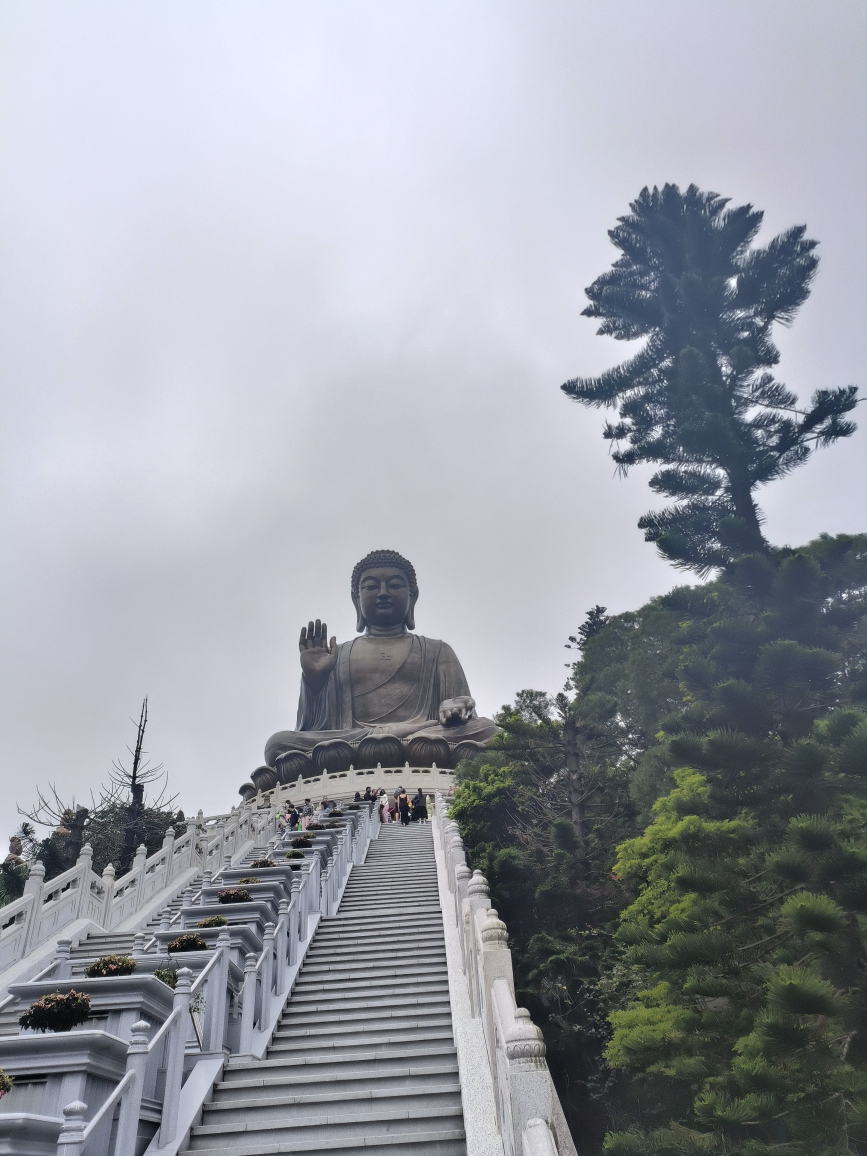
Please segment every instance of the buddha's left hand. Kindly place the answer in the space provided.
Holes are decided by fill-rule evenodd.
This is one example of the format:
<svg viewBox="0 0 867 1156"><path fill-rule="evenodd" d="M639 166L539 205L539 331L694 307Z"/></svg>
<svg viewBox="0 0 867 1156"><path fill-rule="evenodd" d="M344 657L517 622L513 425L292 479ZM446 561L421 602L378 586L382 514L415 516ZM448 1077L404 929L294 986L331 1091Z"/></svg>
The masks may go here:
<svg viewBox="0 0 867 1156"><path fill-rule="evenodd" d="M457 726L476 718L475 701L471 696L457 696L441 702L438 711L440 724L444 726Z"/></svg>

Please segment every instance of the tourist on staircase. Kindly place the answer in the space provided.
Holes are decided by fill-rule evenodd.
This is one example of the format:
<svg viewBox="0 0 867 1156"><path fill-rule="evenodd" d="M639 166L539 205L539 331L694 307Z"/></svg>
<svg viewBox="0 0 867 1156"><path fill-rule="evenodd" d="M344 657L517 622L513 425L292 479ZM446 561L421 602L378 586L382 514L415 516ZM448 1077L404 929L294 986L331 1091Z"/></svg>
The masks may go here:
<svg viewBox="0 0 867 1156"><path fill-rule="evenodd" d="M400 792L397 799L397 803L400 815L400 821L403 826L408 826L411 816L411 809L410 800L405 788L401 787Z"/></svg>
<svg viewBox="0 0 867 1156"><path fill-rule="evenodd" d="M425 796L420 785L418 790L412 801L412 821L426 823L428 816Z"/></svg>

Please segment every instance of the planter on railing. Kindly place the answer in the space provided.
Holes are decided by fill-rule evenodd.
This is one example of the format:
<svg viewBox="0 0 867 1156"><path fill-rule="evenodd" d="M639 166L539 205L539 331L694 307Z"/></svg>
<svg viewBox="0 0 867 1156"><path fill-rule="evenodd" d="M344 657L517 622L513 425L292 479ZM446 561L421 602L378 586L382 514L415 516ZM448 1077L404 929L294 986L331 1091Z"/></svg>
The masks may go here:
<svg viewBox="0 0 867 1156"><path fill-rule="evenodd" d="M34 1002L19 1018L18 1023L25 1029L41 1031L66 1032L86 1021L90 1017L91 1003L89 995L73 990L64 993L60 992L49 993Z"/></svg>

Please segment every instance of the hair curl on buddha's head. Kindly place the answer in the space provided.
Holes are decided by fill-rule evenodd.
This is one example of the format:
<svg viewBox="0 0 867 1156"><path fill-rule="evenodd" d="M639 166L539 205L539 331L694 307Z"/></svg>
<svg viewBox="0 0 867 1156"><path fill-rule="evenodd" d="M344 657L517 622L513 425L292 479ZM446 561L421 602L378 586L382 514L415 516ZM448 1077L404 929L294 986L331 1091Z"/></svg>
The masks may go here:
<svg viewBox="0 0 867 1156"><path fill-rule="evenodd" d="M380 567L393 567L403 571L409 584L410 592L414 599L418 597L419 592L415 570L411 563L397 552L392 550L374 550L357 563L353 570L351 580L351 592L354 599L358 596L361 575L368 569Z"/></svg>

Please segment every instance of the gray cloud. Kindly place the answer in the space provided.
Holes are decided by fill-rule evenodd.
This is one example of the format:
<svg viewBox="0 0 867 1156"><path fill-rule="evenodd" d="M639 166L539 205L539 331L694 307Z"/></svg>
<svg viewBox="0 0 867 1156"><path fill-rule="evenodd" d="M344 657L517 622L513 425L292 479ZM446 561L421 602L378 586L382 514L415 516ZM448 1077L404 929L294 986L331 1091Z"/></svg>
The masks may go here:
<svg viewBox="0 0 867 1156"><path fill-rule="evenodd" d="M782 377L798 391L864 380L864 7L813 3L481 3L46 3L6 2L2 22L2 279L0 285L2 552L0 754L6 830L39 781L84 795L126 743L141 695L151 694L151 747L187 808L225 809L260 757L265 737L295 719L298 627L310 616L324 616L342 639L354 629L347 585L352 564L371 547L392 546L412 557L420 576L419 630L453 643L486 714L526 685L557 689L565 672L563 643L593 603L629 609L679 580L642 540L634 522L654 502L642 475L616 481L600 435L601 418L566 402L556 387L575 372L594 372L624 354L580 316L584 287L613 260L606 232L644 183L691 180L766 209L767 233L804 220L822 243L817 287L793 329L782 336ZM858 435L762 496L776 542L863 528L863 436Z"/></svg>

